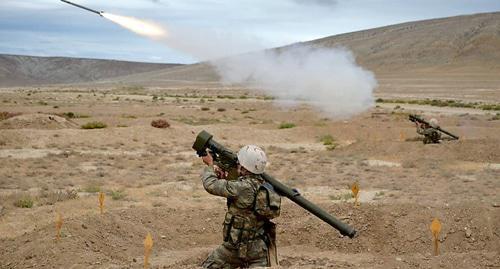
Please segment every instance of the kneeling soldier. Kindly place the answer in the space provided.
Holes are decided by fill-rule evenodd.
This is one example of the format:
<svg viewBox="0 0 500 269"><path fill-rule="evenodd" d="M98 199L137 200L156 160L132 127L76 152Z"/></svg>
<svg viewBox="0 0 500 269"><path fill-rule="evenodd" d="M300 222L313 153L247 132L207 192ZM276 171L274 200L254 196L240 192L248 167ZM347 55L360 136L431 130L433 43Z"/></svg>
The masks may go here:
<svg viewBox="0 0 500 269"><path fill-rule="evenodd" d="M235 180L226 180L226 172L214 165L212 156L208 154L202 157L203 162L208 165L203 171L201 177L205 189L211 194L227 198L227 210L223 224L223 243L212 252L202 265L205 268L237 268L277 266L277 260L275 240L275 225L269 220L279 215L281 202L281 198L273 189L271 185L265 182L261 176L267 164L267 158L263 150L256 146L248 145L241 148L237 155L238 161L238 171L239 177Z"/></svg>

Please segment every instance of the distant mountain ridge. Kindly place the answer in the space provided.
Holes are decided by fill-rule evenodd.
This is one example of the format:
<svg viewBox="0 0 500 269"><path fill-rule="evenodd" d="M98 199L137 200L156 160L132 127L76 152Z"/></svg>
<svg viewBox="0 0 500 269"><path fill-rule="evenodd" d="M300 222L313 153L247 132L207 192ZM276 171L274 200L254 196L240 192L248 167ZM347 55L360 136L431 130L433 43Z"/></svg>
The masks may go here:
<svg viewBox="0 0 500 269"><path fill-rule="evenodd" d="M341 46L349 48L353 53L358 64L372 71L377 75L383 74L420 73L432 74L437 73L477 73L500 74L500 12L492 12L410 22L331 36L315 40L293 44L274 49L280 51L301 44L330 48ZM86 82L113 83L124 83L161 86L198 85L217 85L219 76L212 66L206 62L188 65L137 63L131 62L54 57L49 58L24 56L0 55L0 86Z"/></svg>
<svg viewBox="0 0 500 269"><path fill-rule="evenodd" d="M500 70L500 12L494 12L419 21L399 24L322 38L304 43L324 47L332 47L340 45L349 47L357 57L358 63L376 71L393 71L437 69L452 71L457 70L482 70L495 69Z"/></svg>
<svg viewBox="0 0 500 269"><path fill-rule="evenodd" d="M429 74L438 73L500 73L500 12L494 12L410 22L337 35L277 48L276 50L285 50L290 47L305 44L313 46L331 48L341 46L349 48L356 58L357 63L378 75L383 74L409 73L420 72ZM134 83L144 85L179 85L186 84L187 79L198 85L205 83L215 83L219 77L213 67L206 63L200 63L164 70L159 70L137 76L133 75L124 77L116 78L117 82Z"/></svg>
<svg viewBox="0 0 500 269"><path fill-rule="evenodd" d="M0 54L0 87L21 86L44 84L58 84L62 83L66 84L84 82L89 82L140 73L169 68L179 66L179 64L169 64L147 63L123 61L80 58L58 57L46 57L15 55Z"/></svg>

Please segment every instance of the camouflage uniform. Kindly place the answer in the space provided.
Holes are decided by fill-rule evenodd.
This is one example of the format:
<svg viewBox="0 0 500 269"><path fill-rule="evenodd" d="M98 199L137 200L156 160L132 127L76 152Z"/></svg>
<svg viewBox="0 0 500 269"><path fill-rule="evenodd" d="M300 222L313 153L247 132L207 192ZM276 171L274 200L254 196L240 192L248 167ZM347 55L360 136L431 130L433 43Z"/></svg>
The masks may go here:
<svg viewBox="0 0 500 269"><path fill-rule="evenodd" d="M268 266L268 251L266 225L269 222L256 215L253 208L257 190L264 180L258 175L253 174L251 175L241 176L236 180L231 181L217 178L213 168L209 166L204 169L201 176L204 188L211 194L227 198L228 209L223 224L223 238L224 242L212 252L202 265L205 268L231 268L264 267Z"/></svg>
<svg viewBox="0 0 500 269"><path fill-rule="evenodd" d="M436 129L429 126L430 127L425 127L417 126L417 133L423 135L424 135L423 143L425 144L436 143L440 143L441 136L440 132L436 130Z"/></svg>

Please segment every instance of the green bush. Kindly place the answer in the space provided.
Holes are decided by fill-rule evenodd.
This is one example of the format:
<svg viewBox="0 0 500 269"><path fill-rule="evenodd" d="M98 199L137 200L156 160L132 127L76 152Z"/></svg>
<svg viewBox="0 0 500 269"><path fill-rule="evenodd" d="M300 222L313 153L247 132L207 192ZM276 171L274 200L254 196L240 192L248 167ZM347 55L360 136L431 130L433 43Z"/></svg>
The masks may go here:
<svg viewBox="0 0 500 269"><path fill-rule="evenodd" d="M126 197L126 193L124 191L118 190L116 191L111 191L110 194L113 200L121 200L125 198Z"/></svg>
<svg viewBox="0 0 500 269"><path fill-rule="evenodd" d="M30 197L24 197L14 202L14 206L21 208L32 208L34 204L33 199Z"/></svg>
<svg viewBox="0 0 500 269"><path fill-rule="evenodd" d="M323 144L324 145L333 145L335 140L334 139L331 135L327 134L329 135L324 135L319 139Z"/></svg>
<svg viewBox="0 0 500 269"><path fill-rule="evenodd" d="M279 125L279 129L285 129L297 127L296 126L294 123L284 122Z"/></svg>
<svg viewBox="0 0 500 269"><path fill-rule="evenodd" d="M83 129L96 129L105 128L108 126L104 123L95 121L94 122L90 122L85 124L80 127Z"/></svg>

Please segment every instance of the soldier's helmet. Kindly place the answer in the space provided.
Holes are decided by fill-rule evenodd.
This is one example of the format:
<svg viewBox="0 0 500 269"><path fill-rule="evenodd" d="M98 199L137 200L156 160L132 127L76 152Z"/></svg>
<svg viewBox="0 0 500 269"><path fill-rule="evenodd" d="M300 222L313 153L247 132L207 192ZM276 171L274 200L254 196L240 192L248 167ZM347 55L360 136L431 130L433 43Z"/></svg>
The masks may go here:
<svg viewBox="0 0 500 269"><path fill-rule="evenodd" d="M242 166L249 171L255 174L263 174L267 163L267 158L265 152L260 148L254 145L246 145L240 149L237 155L238 160L241 166Z"/></svg>
<svg viewBox="0 0 500 269"><path fill-rule="evenodd" d="M439 123L437 119L433 118L429 120L429 123L431 127L435 128L439 127Z"/></svg>

